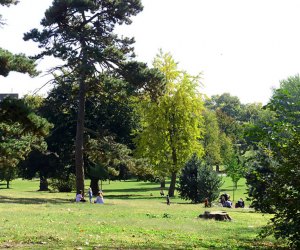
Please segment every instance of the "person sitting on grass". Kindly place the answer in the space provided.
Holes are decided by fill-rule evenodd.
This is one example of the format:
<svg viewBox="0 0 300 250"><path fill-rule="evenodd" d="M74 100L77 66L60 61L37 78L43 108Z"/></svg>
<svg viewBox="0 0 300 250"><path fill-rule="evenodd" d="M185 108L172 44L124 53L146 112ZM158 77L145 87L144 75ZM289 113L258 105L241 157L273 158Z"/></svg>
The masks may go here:
<svg viewBox="0 0 300 250"><path fill-rule="evenodd" d="M235 205L235 208L244 208L245 205L243 200L241 197Z"/></svg>
<svg viewBox="0 0 300 250"><path fill-rule="evenodd" d="M85 202L86 200L84 198L82 190L81 190L77 193L76 198L76 202Z"/></svg>
<svg viewBox="0 0 300 250"><path fill-rule="evenodd" d="M232 207L232 202L230 200L226 200L224 204L223 203L223 207L233 208Z"/></svg>
<svg viewBox="0 0 300 250"><path fill-rule="evenodd" d="M102 191L99 191L97 196L94 202L94 203L99 204L104 204L103 194Z"/></svg>

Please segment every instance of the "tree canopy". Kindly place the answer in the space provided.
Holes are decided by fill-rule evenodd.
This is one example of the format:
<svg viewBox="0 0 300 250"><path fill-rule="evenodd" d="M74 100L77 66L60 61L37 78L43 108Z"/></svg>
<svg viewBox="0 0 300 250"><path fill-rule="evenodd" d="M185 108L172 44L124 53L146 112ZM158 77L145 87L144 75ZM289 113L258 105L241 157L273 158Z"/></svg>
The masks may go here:
<svg viewBox="0 0 300 250"><path fill-rule="evenodd" d="M258 210L265 212L273 212L274 216L265 230L264 235L272 234L277 238L288 239L291 247L296 249L300 247L299 229L300 221L298 210L300 197L299 182L299 163L298 159L299 153L299 129L300 87L300 79L298 75L282 81L279 89L275 90L269 102L265 108L273 114L272 119L266 119L256 122L256 138L260 140L256 143L258 149L247 176L247 183L249 187L249 195L252 201L252 205Z"/></svg>
<svg viewBox="0 0 300 250"><path fill-rule="evenodd" d="M137 132L136 142L138 155L148 158L151 164L158 171L167 175L171 174L171 182L169 190L169 195L173 197L175 188L176 176L177 172L182 168L186 162L194 153L200 156L203 154L203 148L199 140L203 135L203 119L202 115L203 105L202 95L198 92L199 82L199 76L192 76L185 72L177 69L177 65L170 54L161 52L154 60L154 67L158 68L164 75L166 80L166 87L163 95L153 102L150 98L146 98L140 103L139 110L141 117L141 130Z"/></svg>
<svg viewBox="0 0 300 250"><path fill-rule="evenodd" d="M113 1L107 0L54 0L52 4L45 13L45 17L41 20L42 30L34 29L24 35L24 40L32 40L39 43L39 47L44 50L34 58L40 58L51 55L64 61L63 67L68 69L68 72L73 75L79 86L78 93L78 109L75 150L76 181L77 191L84 190L84 135L85 105L86 93L89 83L96 80L103 73L119 66L129 58L133 56L133 49L131 46L135 40L124 37L120 38L113 32L116 25L127 24L131 23L131 17L137 14L143 9L140 0Z"/></svg>
<svg viewBox="0 0 300 250"><path fill-rule="evenodd" d="M14 71L22 73L28 73L31 77L36 76L37 76L39 72L35 69L36 65L35 60L29 59L26 55L22 53L18 54L14 54L4 49L0 48L0 76L4 76L4 77L8 76L9 72ZM20 1L12 0L0 0L0 5L5 6L9 6L13 4L16 4ZM0 27L5 24L1 14L0 13Z"/></svg>

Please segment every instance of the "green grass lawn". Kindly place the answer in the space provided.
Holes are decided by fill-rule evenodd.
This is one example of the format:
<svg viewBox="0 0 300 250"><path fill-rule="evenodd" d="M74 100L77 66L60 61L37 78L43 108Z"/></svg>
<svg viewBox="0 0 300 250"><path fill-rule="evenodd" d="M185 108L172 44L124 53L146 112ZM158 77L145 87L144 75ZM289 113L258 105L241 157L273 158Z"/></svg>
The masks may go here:
<svg viewBox="0 0 300 250"><path fill-rule="evenodd" d="M214 206L208 209L204 208L203 204L192 204L177 197L171 200L171 205L167 206L164 198L160 197L158 184L146 182L138 182L134 181L103 183L105 205L73 202L76 193L61 193L37 192L39 184L38 180L26 181L14 180L10 189L5 189L4 185L0 187L0 211L1 215L0 234L0 248L26 249L278 249L282 247L272 238L261 240L256 238L260 228L266 224L270 216L257 213L250 209L231 209ZM230 223L197 218L206 210L226 210L233 219ZM240 181L235 195L237 199L241 197L246 198L244 181ZM232 183L225 177L225 181L222 191L229 193L232 197Z"/></svg>

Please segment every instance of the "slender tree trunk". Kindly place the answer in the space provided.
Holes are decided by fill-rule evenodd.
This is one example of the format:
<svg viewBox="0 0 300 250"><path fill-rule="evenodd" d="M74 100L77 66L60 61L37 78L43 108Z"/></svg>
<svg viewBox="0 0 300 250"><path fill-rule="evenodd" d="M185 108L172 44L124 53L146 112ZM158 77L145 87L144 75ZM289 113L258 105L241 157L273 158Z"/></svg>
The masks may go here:
<svg viewBox="0 0 300 250"><path fill-rule="evenodd" d="M168 194L170 198L171 197L174 197L175 188L176 182L176 177L178 164L177 157L177 152L175 147L174 146L173 142L173 138L176 133L176 127L175 129L174 121L175 119L173 118L171 123L173 128L169 129L170 139L170 144L172 152L172 156L173 168L171 174L171 181Z"/></svg>
<svg viewBox="0 0 300 250"><path fill-rule="evenodd" d="M90 185L92 189L93 195L97 195L99 191L99 179L97 178L91 178L91 182Z"/></svg>
<svg viewBox="0 0 300 250"><path fill-rule="evenodd" d="M220 171L220 169L219 164L216 164L216 172L219 173Z"/></svg>
<svg viewBox="0 0 300 250"><path fill-rule="evenodd" d="M83 159L84 144L83 140L84 134L84 130L85 108L85 77L86 76L82 75L79 84L79 103L77 121L76 141L75 144L75 156L76 178L76 184L77 194L80 190L84 191L84 157Z"/></svg>
<svg viewBox="0 0 300 250"><path fill-rule="evenodd" d="M7 189L11 188L10 187L10 181L8 179L6 182Z"/></svg>
<svg viewBox="0 0 300 250"><path fill-rule="evenodd" d="M169 197L174 197L175 188L176 182L176 172L172 172L171 175L171 181L168 193Z"/></svg>
<svg viewBox="0 0 300 250"><path fill-rule="evenodd" d="M40 174L40 187L39 191L47 191L49 190L48 185L48 181L46 177Z"/></svg>
<svg viewBox="0 0 300 250"><path fill-rule="evenodd" d="M164 178L160 180L160 186L161 188L165 188L165 179Z"/></svg>
<svg viewBox="0 0 300 250"><path fill-rule="evenodd" d="M173 169L171 173L171 181L169 189L169 197L174 197L175 188L176 182L176 177L178 165L177 158L177 153L175 147L172 147L172 157L173 165ZM171 135L170 139L171 137L171 142L173 145L172 140L173 142L173 138Z"/></svg>

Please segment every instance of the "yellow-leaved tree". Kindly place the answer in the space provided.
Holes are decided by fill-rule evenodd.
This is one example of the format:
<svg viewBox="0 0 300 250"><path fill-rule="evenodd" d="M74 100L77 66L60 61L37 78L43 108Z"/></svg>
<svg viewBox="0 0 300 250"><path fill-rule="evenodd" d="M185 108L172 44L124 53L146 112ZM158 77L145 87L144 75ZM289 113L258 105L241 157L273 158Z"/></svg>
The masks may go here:
<svg viewBox="0 0 300 250"><path fill-rule="evenodd" d="M136 141L137 150L136 152L138 156L147 158L158 174L158 175L171 177L171 181L168 193L170 197L174 196L177 174L194 153L201 157L204 151L200 141L203 136L203 95L199 92L200 82L200 75L193 76L184 71L179 70L176 63L170 53L163 53L161 50L154 60L153 66L161 71L165 77L166 85L164 94L155 100L145 97L139 104L138 108L141 118L141 123L140 130L136 132Z"/></svg>

